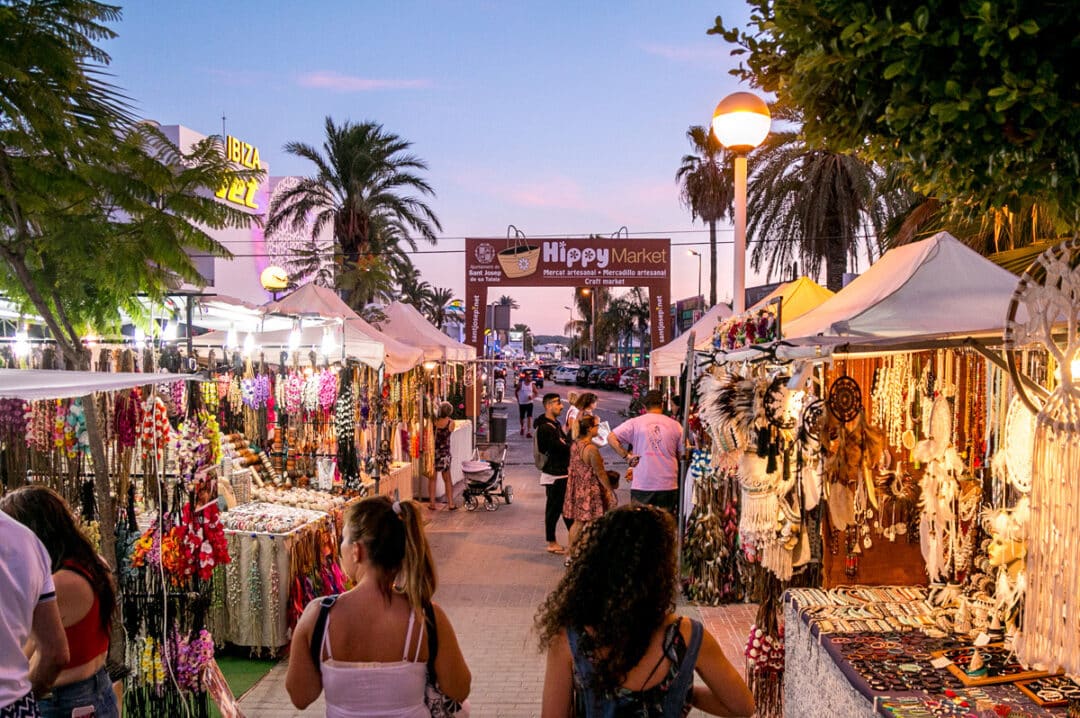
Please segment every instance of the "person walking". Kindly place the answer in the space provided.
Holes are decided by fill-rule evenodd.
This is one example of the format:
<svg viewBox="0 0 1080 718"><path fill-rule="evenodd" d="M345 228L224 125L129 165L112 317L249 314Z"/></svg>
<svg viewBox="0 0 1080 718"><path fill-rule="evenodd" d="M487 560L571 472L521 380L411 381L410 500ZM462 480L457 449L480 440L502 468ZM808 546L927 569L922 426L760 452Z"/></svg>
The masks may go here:
<svg viewBox="0 0 1080 718"><path fill-rule="evenodd" d="M576 440L578 431L578 421L582 416L595 415L596 410L598 403L598 396L592 392L583 392L575 397L570 408L567 413L566 423L567 425L567 432L571 440Z"/></svg>
<svg viewBox="0 0 1080 718"><path fill-rule="evenodd" d="M657 390L650 390L645 395L643 401L646 413L623 422L610 432L607 443L621 456L626 459L633 470L631 485L631 502L651 504L677 515L678 489L678 462L682 446L682 428L680 424L663 413L663 394ZM627 447L633 447L632 453Z"/></svg>
<svg viewBox="0 0 1080 718"><path fill-rule="evenodd" d="M579 436L570 446L567 487L563 508L563 516L573 521L568 537L569 547L573 547L584 525L600 516L617 503L599 448L592 440L598 435L599 420L596 416L582 416L578 422Z"/></svg>
<svg viewBox="0 0 1080 718"><path fill-rule="evenodd" d="M532 439L533 400L539 395L530 375L522 373L520 377L515 392L519 408L520 434Z"/></svg>
<svg viewBox="0 0 1080 718"><path fill-rule="evenodd" d="M29 528L40 539L48 554L58 607L69 651L69 659L56 677L50 693L38 701L42 718L68 718L73 715L93 715L99 718L116 718L121 714L106 663L109 648L112 617L116 604L116 592L110 568L94 549L88 538L79 528L64 499L52 489L37 484L10 491L0 502L0 510Z"/></svg>
<svg viewBox="0 0 1080 718"><path fill-rule="evenodd" d="M541 714L543 718L634 716L653 718L683 718L692 706L713 715L748 716L756 710L752 694L724 654L716 639L698 622L673 612L679 580L674 520L668 513L650 506L629 505L606 513L584 529L560 583L541 605L535 620L540 646L547 655ZM694 685L695 673L705 685Z"/></svg>
<svg viewBox="0 0 1080 718"><path fill-rule="evenodd" d="M294 631L285 686L294 705L302 711L325 690L327 718L356 718L391 715L406 718L428 718L431 714L425 703L427 672L432 669L438 686L447 697L461 703L470 693L471 675L447 615L432 599L437 586L434 562L424 531L419 503L378 496L363 499L348 510L341 546L341 566L356 586L343 594L314 600L305 609Z"/></svg>
<svg viewBox="0 0 1080 718"><path fill-rule="evenodd" d="M0 613L0 718L22 718L26 716L39 716L36 697L46 694L63 668L69 661L70 655L53 582L50 557L45 547L29 528L0 510L0 594L3 598L3 607ZM33 663L24 652L25 647L34 658Z"/></svg>
<svg viewBox="0 0 1080 718"><path fill-rule="evenodd" d="M536 419L534 426L538 451L545 457L540 476L540 483L544 486L546 495L545 512L545 536L547 543L547 552L555 554L562 554L566 552L556 539L557 521L563 512L567 483L568 469L570 457L570 442L559 422L559 417L562 411L562 402L558 393L546 393L543 398L544 414ZM564 516L563 521L568 531L572 528L573 521Z"/></svg>
<svg viewBox="0 0 1080 718"><path fill-rule="evenodd" d="M436 489L437 479L441 474L445 490L445 498L449 511L458 509L453 497L453 481L450 468L452 463L451 446L451 435L453 431L453 407L451 403L444 401L439 404L436 418L434 422L434 468L428 479L428 508L434 511L437 507L436 500Z"/></svg>

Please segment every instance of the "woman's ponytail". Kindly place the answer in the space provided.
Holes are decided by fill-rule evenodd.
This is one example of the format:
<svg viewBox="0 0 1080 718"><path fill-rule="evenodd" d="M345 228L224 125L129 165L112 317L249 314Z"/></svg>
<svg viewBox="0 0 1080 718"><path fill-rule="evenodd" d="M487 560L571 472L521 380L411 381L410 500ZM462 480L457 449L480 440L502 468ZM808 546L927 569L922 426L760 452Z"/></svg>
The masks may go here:
<svg viewBox="0 0 1080 718"><path fill-rule="evenodd" d="M405 527L405 551L401 574L403 581L403 589L412 607L417 610L430 603L437 584L433 557L423 527L419 504L411 500L399 502L399 517Z"/></svg>

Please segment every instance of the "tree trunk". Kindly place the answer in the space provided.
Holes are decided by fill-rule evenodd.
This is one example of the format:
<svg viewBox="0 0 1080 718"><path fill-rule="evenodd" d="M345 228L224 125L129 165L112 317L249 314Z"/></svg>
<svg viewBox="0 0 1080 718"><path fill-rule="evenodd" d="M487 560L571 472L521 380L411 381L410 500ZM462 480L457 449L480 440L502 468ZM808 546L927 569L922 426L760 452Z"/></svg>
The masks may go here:
<svg viewBox="0 0 1080 718"><path fill-rule="evenodd" d="M830 291L837 292L843 288L843 278L847 265L847 249L842 234L842 229L838 226L829 226L827 230L829 237L826 254L826 286Z"/></svg>
<svg viewBox="0 0 1080 718"><path fill-rule="evenodd" d="M717 246L716 221L714 220L709 222L710 238L710 275L709 306L712 307L716 305L717 301L717 294L716 290L717 284Z"/></svg>

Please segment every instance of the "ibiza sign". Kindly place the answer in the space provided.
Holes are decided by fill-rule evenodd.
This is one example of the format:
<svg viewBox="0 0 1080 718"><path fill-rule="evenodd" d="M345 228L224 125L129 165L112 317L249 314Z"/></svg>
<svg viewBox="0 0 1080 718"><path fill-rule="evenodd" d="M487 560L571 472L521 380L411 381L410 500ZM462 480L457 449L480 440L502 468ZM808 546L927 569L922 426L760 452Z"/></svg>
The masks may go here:
<svg viewBox="0 0 1080 718"><path fill-rule="evenodd" d="M666 307L670 301L670 239L605 239L601 238L533 239L519 236L503 239L466 239L466 341L482 352L488 286L560 287L645 287L650 293L652 344L656 348L670 341Z"/></svg>

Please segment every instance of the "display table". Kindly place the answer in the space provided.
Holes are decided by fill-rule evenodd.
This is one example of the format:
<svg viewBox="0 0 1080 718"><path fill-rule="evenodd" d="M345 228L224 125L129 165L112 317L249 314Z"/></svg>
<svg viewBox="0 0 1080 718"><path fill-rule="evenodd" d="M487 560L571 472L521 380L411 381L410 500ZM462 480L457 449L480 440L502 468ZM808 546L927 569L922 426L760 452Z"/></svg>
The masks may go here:
<svg viewBox="0 0 1080 718"><path fill-rule="evenodd" d="M292 628L306 603L314 597L340 591L343 587L340 572L334 570L338 560L338 531L332 516L326 513L253 501L222 514L232 562L225 567L223 600L212 613L211 620L215 637L236 645L268 650L272 653L288 643ZM266 531L252 530L252 527L269 527Z"/></svg>
<svg viewBox="0 0 1080 718"><path fill-rule="evenodd" d="M1065 708L1041 708L1011 682L968 688L950 671L930 665L936 652L965 647L969 644L952 637L932 638L918 629L931 623L925 589L914 587L851 587L827 592L814 589L792 589L785 594L785 630L784 715L792 718L822 716L976 715L977 708L988 710L994 705L1006 705L1015 710L1011 715L1041 718L1065 715Z"/></svg>

